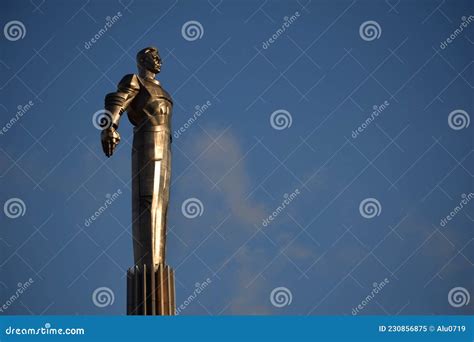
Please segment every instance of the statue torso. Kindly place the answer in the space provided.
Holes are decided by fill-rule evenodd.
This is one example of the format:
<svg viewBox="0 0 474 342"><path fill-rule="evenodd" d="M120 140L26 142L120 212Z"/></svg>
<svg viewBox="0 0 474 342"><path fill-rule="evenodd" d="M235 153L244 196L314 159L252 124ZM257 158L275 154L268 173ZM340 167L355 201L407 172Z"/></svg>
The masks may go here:
<svg viewBox="0 0 474 342"><path fill-rule="evenodd" d="M130 105L128 112L129 121L135 126L148 125L154 126L163 125L170 126L172 111L172 101L171 97L161 86L158 81L147 79L139 78L140 90Z"/></svg>

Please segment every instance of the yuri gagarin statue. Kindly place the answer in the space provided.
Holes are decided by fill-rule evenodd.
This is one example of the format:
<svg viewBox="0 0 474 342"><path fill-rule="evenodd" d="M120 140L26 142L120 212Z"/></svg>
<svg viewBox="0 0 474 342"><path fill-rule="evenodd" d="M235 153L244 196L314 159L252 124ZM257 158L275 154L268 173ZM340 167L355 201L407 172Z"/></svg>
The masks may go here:
<svg viewBox="0 0 474 342"><path fill-rule="evenodd" d="M112 156L120 140L120 136L118 132L119 124L122 114L127 111L129 121L134 126L133 133L132 162L132 225L134 260L136 266L145 265L153 268L158 265L165 265L166 230L171 170L171 155L170 146L171 140L170 127L173 103L171 97L162 87L160 82L154 78L161 70L162 62L157 48L149 47L138 52L137 57L138 74L130 74L123 77L115 92L107 94L105 98L105 111L109 125L101 131L101 139L103 151L107 157Z"/></svg>

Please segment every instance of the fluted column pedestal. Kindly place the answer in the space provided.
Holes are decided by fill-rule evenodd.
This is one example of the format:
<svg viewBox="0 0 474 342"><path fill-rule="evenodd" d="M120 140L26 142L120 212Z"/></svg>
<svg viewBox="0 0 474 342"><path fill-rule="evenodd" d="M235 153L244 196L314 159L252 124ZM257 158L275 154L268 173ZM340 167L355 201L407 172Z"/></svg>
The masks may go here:
<svg viewBox="0 0 474 342"><path fill-rule="evenodd" d="M151 267L147 265L133 266L127 272L127 315L175 315L175 307L176 309L175 297L174 272L170 266L162 264Z"/></svg>

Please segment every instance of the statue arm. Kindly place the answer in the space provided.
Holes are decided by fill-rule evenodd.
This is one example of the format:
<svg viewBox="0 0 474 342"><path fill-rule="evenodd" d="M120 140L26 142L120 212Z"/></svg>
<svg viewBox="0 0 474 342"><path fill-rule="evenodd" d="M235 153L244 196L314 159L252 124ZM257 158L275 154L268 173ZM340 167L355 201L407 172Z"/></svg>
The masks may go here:
<svg viewBox="0 0 474 342"><path fill-rule="evenodd" d="M125 75L119 83L117 91L106 95L105 100L105 108L107 115L110 115L109 122L110 124L104 128L101 134L102 148L107 157L110 157L113 153L120 140L120 136L117 130L121 116L126 110L137 94L140 88L137 75Z"/></svg>
<svg viewBox="0 0 474 342"><path fill-rule="evenodd" d="M111 126L116 129L118 128L121 115L126 111L129 105L133 100L138 93L140 88L138 79L136 75L131 74L123 77L121 81L119 82L117 91L112 93L107 94L105 98L105 110L109 112L111 116Z"/></svg>

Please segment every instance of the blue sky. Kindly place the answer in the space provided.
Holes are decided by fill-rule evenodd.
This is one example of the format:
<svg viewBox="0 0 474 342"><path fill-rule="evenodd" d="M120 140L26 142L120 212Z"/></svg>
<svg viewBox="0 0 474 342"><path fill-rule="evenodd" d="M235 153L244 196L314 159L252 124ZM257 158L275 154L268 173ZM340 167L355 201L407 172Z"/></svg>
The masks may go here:
<svg viewBox="0 0 474 342"><path fill-rule="evenodd" d="M120 315L125 313L125 271L132 265L130 171L131 126L124 117L119 130L123 140L112 159L105 159L100 148L99 132L92 123L93 114L102 108L105 94L112 91L123 75L136 72L135 53L148 45L158 46L164 62L159 79L174 99L173 130L177 130L193 117L197 117L172 144L172 179L167 262L176 269L177 304L182 304L208 278L211 284L182 310L182 315L227 315L246 314L293 315L349 315L360 304L360 314L474 314L473 303L462 299L473 293L474 209L469 201L443 226L440 221L473 192L472 124L468 124L473 111L473 4L468 1L167 1L130 1L9 1L2 3L1 26L20 21L20 36L4 31L1 40L0 126L7 128L0 136L1 198L2 207L11 199L21 199L19 217L5 209L0 217L0 306L31 278L33 282L2 314L67 314ZM182 204L191 197L203 204L196 218L183 216ZM94 302L93 292L103 286L114 296L103 308ZM121 193L91 225L84 224L111 195ZM192 20L200 35L183 35L183 27ZM281 307L271 295L276 288L284 288ZM7 125L30 100L34 104L11 125ZM461 287L461 305L455 304L452 290ZM376 213L359 206L366 198ZM297 195L280 211L287 196L297 191ZM196 107L208 103L207 109L195 116ZM263 220L277 211L271 223L264 226ZM374 294L374 287L387 279L387 284ZM113 23L102 33L109 16Z"/></svg>

